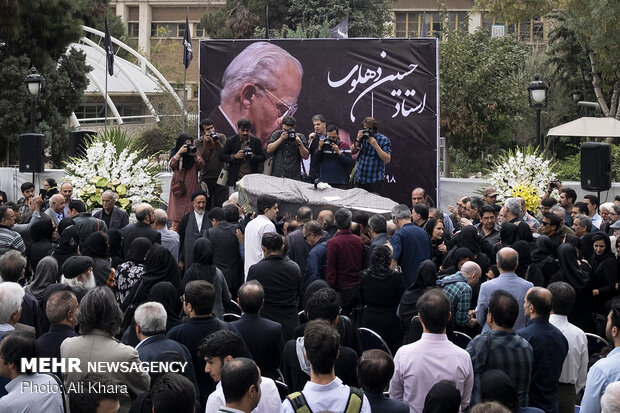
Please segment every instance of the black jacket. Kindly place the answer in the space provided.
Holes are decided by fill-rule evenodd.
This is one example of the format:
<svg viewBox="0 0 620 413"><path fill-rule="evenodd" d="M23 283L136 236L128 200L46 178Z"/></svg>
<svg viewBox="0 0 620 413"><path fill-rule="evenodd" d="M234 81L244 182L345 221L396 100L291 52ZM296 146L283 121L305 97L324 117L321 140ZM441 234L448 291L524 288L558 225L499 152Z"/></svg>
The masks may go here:
<svg viewBox="0 0 620 413"><path fill-rule="evenodd" d="M256 314L243 314L240 319L231 323L231 325L238 330L253 358L259 367L263 376L271 378L275 380L278 376L277 370L280 366L283 350L282 327L279 323L263 318Z"/></svg>
<svg viewBox="0 0 620 413"><path fill-rule="evenodd" d="M215 266L222 271L231 292L235 296L237 291L243 282L243 261L239 249L239 243L235 232L238 226L227 222L219 223L214 227L208 229L205 236L212 242L212 246Z"/></svg>
<svg viewBox="0 0 620 413"><path fill-rule="evenodd" d="M227 138L227 139L219 158L221 162L225 162L228 163L229 176L228 181L228 185L230 186L234 185L238 178L240 167L243 161L242 159L235 159L234 156L241 148L241 139L238 134ZM257 138L253 136L250 136L249 145L253 153L253 156L250 162L251 166L251 172L256 173L260 172L259 167L265 161L265 157L263 149L262 142Z"/></svg>
<svg viewBox="0 0 620 413"><path fill-rule="evenodd" d="M138 237L142 237L146 238L150 240L152 244L156 243L161 244L161 233L155 230L148 224L144 222L136 222L136 223L125 226L121 231L123 235L124 242L123 247L125 257L129 256L129 249L132 241Z"/></svg>

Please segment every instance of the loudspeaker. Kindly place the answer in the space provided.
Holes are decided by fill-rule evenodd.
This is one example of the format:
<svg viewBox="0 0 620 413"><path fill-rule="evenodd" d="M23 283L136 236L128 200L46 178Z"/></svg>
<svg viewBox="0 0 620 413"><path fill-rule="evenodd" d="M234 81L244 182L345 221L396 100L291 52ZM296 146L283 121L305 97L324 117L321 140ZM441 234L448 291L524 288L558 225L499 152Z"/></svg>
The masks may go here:
<svg viewBox="0 0 620 413"><path fill-rule="evenodd" d="M20 135L19 148L19 172L34 172L39 173L44 172L44 135L42 134L29 133Z"/></svg>
<svg viewBox="0 0 620 413"><path fill-rule="evenodd" d="M85 153L87 136L95 137L97 135L97 131L82 130L77 131L73 131L69 132L69 142L68 155L71 157L82 157Z"/></svg>
<svg viewBox="0 0 620 413"><path fill-rule="evenodd" d="M581 144L581 166L580 170L581 178L581 188L588 191L608 191L611 187L611 149L610 144L593 142L589 142Z"/></svg>

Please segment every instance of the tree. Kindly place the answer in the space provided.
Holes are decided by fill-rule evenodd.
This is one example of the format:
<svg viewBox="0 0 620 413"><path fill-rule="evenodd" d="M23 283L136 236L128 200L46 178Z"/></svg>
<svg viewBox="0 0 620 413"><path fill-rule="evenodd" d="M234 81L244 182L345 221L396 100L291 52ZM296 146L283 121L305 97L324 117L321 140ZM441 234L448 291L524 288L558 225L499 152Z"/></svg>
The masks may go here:
<svg viewBox="0 0 620 413"><path fill-rule="evenodd" d="M226 6L222 8L215 13L208 13L201 19L201 23L211 38L230 38L237 39L252 38L253 34L259 23L259 19L256 14L250 12L247 6L247 1L237 0L227 0Z"/></svg>
<svg viewBox="0 0 620 413"><path fill-rule="evenodd" d="M466 151L469 156L476 157L482 152L511 145L530 109L525 91L529 75L524 71L526 61L531 53L528 47L520 43L512 36L492 39L485 30L479 30L475 33L451 32L439 48L441 112L441 134L446 137L448 146Z"/></svg>
<svg viewBox="0 0 620 413"><path fill-rule="evenodd" d="M90 69L85 62L85 55L74 50L66 52L70 43L78 41L82 34L80 16L85 15L86 6L90 6L90 2L83 0L1 0L0 15L0 94L0 125L7 147L5 159L10 165L16 163L19 135L29 130L30 108L29 94L24 79L33 64L44 79L44 84L36 103L37 119L35 131L46 134L46 142L51 145L51 159L55 166L60 166L65 155L68 132L66 119L82 100L87 83L86 74Z"/></svg>

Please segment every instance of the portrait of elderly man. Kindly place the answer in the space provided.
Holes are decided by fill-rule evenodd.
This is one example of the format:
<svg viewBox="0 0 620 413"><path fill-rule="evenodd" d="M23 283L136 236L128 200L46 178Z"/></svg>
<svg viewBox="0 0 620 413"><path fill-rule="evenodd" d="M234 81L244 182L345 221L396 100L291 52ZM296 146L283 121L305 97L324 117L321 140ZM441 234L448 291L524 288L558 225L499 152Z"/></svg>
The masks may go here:
<svg viewBox="0 0 620 413"><path fill-rule="evenodd" d="M257 42L250 45L237 55L225 70L222 80L221 100L220 105L211 112L209 117L213 122L217 130L229 136L237 133L237 121L242 118L249 119L253 127L251 132L265 144L275 130L281 129L283 117L294 115L297 109L297 99L301 89L303 70L299 61L279 46L266 42Z"/></svg>
<svg viewBox="0 0 620 413"><path fill-rule="evenodd" d="M103 192L101 197L102 201L102 209L93 214L94 217L103 220L109 229L114 228L121 229L129 224L129 217L126 211L120 209L114 206L118 196L112 190L107 190Z"/></svg>

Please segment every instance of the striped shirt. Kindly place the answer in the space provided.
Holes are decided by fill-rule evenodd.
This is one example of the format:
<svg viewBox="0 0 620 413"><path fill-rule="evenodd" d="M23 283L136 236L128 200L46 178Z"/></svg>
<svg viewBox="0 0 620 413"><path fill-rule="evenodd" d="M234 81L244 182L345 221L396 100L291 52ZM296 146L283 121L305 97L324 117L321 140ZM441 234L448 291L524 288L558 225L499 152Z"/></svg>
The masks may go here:
<svg viewBox="0 0 620 413"><path fill-rule="evenodd" d="M22 238L18 233L5 226L0 226L0 256L4 254L10 250L15 250L19 251L23 255L25 255L26 248Z"/></svg>

